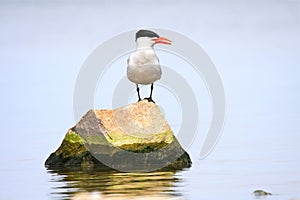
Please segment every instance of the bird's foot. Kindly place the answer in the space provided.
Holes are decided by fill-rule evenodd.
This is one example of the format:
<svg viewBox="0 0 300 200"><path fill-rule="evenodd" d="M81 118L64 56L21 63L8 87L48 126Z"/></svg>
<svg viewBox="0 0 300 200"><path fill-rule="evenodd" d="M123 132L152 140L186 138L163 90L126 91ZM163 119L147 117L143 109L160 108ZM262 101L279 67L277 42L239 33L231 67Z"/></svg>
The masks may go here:
<svg viewBox="0 0 300 200"><path fill-rule="evenodd" d="M140 99L139 97L138 102L142 101L141 97Z"/></svg>
<svg viewBox="0 0 300 200"><path fill-rule="evenodd" d="M156 103L154 102L156 101L152 101L154 100L150 97L146 98L144 98L144 100L148 100L148 102Z"/></svg>

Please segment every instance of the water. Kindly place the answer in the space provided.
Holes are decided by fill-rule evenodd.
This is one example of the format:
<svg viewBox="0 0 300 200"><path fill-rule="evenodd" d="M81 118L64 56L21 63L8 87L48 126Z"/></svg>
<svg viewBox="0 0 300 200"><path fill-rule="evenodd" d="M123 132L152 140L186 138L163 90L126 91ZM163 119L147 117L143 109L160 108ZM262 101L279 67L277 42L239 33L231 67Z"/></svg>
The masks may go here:
<svg viewBox="0 0 300 200"><path fill-rule="evenodd" d="M87 197L92 199L92 196L105 199L106 198L125 198L129 199L136 198L154 198L168 199L183 196L176 189L176 183L181 181L175 172L163 172L141 173L132 173L110 172L95 172L91 171L71 172L56 172L53 171L49 172L52 176L52 181L60 184L51 192L54 198L60 199L63 197L74 199L80 199L80 197Z"/></svg>
<svg viewBox="0 0 300 200"><path fill-rule="evenodd" d="M252 194L255 189L262 189L273 194L265 199L292 200L300 198L299 135L292 133L287 133L280 135L276 133L264 135L257 133L253 135L245 135L233 141L230 135L223 135L215 149L210 156L202 160L192 155L193 167L180 171L138 173L109 172L98 172L90 170L82 171L48 170L44 168L43 163L47 156L38 152L40 148L45 148L47 141L41 142L37 139L37 150L11 152L12 157L8 158L2 163L0 169L1 185L0 200L31 199L89 199L93 200L100 199L177 199L191 200L202 199L258 199Z"/></svg>

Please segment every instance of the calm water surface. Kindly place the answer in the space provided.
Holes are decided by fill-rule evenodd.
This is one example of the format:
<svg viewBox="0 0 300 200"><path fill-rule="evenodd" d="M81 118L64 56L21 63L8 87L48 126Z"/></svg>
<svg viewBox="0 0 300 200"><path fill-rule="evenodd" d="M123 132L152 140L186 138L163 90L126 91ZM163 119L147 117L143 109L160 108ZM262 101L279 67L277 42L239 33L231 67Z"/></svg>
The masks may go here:
<svg viewBox="0 0 300 200"><path fill-rule="evenodd" d="M9 152L0 168L0 179L1 183L0 200L10 200L26 199L30 200L65 199L86 200L143 199L182 199L186 200L211 199L232 199L243 200L258 199L252 194L255 189L262 189L273 194L265 199L276 200L300 200L300 179L299 134L293 131L280 134L275 130L267 134L254 133L250 134L246 131L242 138L224 134L215 149L207 158L201 160L191 153L193 163L192 168L179 171L140 173L98 172L90 170L82 171L66 171L62 170L56 171L45 169L43 165L48 155L44 150L48 143L43 137L35 136L35 142L26 143L27 134L22 141L25 145L22 152L16 145L14 151ZM1 146L5 148L10 144L6 142Z"/></svg>
<svg viewBox="0 0 300 200"><path fill-rule="evenodd" d="M56 172L53 171L49 172L52 176L50 180L54 182L59 184L51 190L51 194L54 198L61 199L61 198L72 199L80 199L84 198L91 199L161 199L180 199L182 195L176 188L176 184L181 181L179 176L178 178L175 172L164 172L142 173L131 173L109 172L95 172L91 171L71 172Z"/></svg>
<svg viewBox="0 0 300 200"><path fill-rule="evenodd" d="M89 199L93 200L100 199L218 199L257 199L252 192L257 189L262 189L272 193L274 195L266 197L266 199L293 200L300 198L300 184L299 155L298 136L292 142L289 137L294 136L279 137L270 134L266 136L260 136L260 139L255 142L256 146L252 146L252 138L245 136L239 141L230 144L226 142L229 138L223 136L216 148L210 156L203 160L197 159L193 159L193 164L192 168L175 172L128 173L116 172L74 171L73 172L61 170L57 171L46 170L43 165L45 157L34 157L39 152L31 150L31 158L21 159L16 160L13 158L2 163L0 175L1 175L1 200L18 199L78 199L82 200ZM25 156L20 152L16 151L11 153L21 156Z"/></svg>

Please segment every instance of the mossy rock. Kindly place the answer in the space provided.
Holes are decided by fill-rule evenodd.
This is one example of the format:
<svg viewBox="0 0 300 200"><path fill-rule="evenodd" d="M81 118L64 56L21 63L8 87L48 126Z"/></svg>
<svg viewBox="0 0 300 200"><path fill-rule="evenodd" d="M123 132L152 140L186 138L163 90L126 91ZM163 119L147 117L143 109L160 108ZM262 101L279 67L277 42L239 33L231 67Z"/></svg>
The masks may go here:
<svg viewBox="0 0 300 200"><path fill-rule="evenodd" d="M189 156L180 145L159 109L155 104L146 101L142 101L137 103L113 110L91 110L72 128L67 133L61 145L55 152L50 155L45 164L49 169L68 168L93 168L101 170L107 170L116 169L122 171L152 171L164 169L179 169L186 168L191 166L191 161Z"/></svg>

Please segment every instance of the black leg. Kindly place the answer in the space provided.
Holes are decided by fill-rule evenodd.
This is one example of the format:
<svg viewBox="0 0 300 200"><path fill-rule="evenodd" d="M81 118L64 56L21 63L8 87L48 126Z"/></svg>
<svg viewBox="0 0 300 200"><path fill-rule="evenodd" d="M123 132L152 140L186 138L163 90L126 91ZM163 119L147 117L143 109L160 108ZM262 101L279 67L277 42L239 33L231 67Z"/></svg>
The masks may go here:
<svg viewBox="0 0 300 200"><path fill-rule="evenodd" d="M155 103L152 99L153 86L153 82L151 85L151 89L150 96L149 98L144 98L147 100L149 101L147 102L151 102Z"/></svg>
<svg viewBox="0 0 300 200"><path fill-rule="evenodd" d="M141 101L139 90L138 84L136 84L136 88L137 86L136 90L138 94L138 101Z"/></svg>
<svg viewBox="0 0 300 200"><path fill-rule="evenodd" d="M151 84L151 88L150 97L149 97L152 101L152 97L153 87L153 83Z"/></svg>

